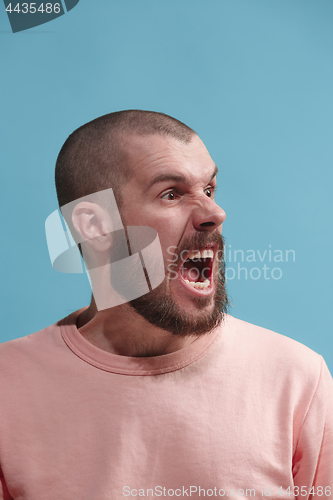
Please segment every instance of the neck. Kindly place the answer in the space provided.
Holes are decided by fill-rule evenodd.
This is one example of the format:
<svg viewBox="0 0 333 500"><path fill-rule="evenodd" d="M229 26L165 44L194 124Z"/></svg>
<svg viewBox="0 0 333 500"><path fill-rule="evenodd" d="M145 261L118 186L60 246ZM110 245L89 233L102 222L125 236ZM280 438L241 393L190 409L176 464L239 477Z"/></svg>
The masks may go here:
<svg viewBox="0 0 333 500"><path fill-rule="evenodd" d="M197 337L190 336L182 337L178 336L159 328L153 326L142 317L127 304L120 305L106 310L98 311L93 297L90 306L77 318L77 327L79 331L85 339L97 347L108 352L119 355L137 357L157 356L174 352L183 348L191 344Z"/></svg>

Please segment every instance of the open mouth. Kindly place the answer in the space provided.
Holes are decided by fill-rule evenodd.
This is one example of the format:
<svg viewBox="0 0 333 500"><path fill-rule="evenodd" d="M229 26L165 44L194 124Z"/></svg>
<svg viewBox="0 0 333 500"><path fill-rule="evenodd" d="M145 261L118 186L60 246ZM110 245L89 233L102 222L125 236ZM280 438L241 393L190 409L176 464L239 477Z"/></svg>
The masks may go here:
<svg viewBox="0 0 333 500"><path fill-rule="evenodd" d="M209 288L211 284L212 273L214 257L214 252L212 248L207 249L189 251L187 258L180 267L179 271L180 275L184 281L197 290L205 290Z"/></svg>

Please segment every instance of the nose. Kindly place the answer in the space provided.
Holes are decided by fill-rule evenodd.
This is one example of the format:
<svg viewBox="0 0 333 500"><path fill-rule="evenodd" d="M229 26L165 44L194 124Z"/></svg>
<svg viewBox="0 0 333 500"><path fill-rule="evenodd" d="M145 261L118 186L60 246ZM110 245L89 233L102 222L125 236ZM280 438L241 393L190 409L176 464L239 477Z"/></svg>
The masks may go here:
<svg viewBox="0 0 333 500"><path fill-rule="evenodd" d="M206 200L200 204L200 207L198 207L193 211L193 215L192 219L193 227L198 231L208 231L212 232L220 226L225 221L226 217L225 211L210 198L206 198Z"/></svg>

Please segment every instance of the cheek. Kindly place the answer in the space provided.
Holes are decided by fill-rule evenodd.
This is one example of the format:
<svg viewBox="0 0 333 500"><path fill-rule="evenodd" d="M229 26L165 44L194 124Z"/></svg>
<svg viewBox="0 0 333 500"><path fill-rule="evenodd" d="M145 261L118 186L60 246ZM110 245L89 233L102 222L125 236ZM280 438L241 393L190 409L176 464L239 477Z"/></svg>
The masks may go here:
<svg viewBox="0 0 333 500"><path fill-rule="evenodd" d="M127 205L127 207L123 213L123 224L129 226L146 226L154 228L158 233L161 245L164 255L170 246L178 246L186 228L186 217L182 214L167 210L164 210L163 213L154 207L150 206L138 206L134 203Z"/></svg>
<svg viewBox="0 0 333 500"><path fill-rule="evenodd" d="M162 250L165 263L169 264L177 260L176 253L177 255L177 249L182 238L184 232L184 228L180 228L179 224L170 224L170 220L167 220L163 226L161 225L156 226Z"/></svg>
<svg viewBox="0 0 333 500"><path fill-rule="evenodd" d="M146 225L153 228L157 230L161 240L173 240L177 239L177 235L182 233L184 230L184 226L182 226L182 222L180 217L172 214L165 214L161 215L157 213L154 213L154 210L151 210L146 213L142 214L141 221L140 225Z"/></svg>

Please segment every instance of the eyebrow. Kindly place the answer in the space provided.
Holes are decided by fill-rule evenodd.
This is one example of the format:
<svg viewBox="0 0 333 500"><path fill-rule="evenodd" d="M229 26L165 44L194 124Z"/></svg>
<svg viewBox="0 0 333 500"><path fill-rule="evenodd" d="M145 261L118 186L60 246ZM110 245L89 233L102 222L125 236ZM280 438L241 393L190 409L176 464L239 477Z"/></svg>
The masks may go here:
<svg viewBox="0 0 333 500"><path fill-rule="evenodd" d="M180 174L162 173L163 174L158 174L151 179L146 189L147 192L153 185L154 185L161 182L168 181L172 181L177 183L188 184L186 177ZM209 181L210 182L211 182L218 172L218 168L215 164L215 169Z"/></svg>

